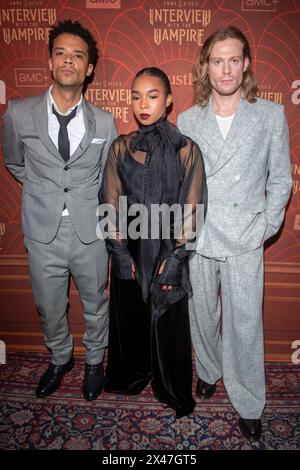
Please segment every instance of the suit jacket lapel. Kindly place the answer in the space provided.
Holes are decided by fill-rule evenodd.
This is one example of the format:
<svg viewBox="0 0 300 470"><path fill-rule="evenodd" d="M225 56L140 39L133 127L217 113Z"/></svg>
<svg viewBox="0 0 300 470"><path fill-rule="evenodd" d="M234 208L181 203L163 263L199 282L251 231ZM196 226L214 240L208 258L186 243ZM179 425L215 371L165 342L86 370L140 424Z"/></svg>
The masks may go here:
<svg viewBox="0 0 300 470"><path fill-rule="evenodd" d="M90 144L95 135L96 125L94 114L87 101L83 100L82 108L83 112L85 127L85 133L79 145L73 154L70 158L69 162L72 162L78 159L86 150Z"/></svg>
<svg viewBox="0 0 300 470"><path fill-rule="evenodd" d="M260 115L257 113L254 105L250 103L245 99L241 99L240 103L235 116L231 127L229 133L219 154L219 156L214 165L211 174L212 175L221 169L236 153L260 120Z"/></svg>
<svg viewBox="0 0 300 470"><path fill-rule="evenodd" d="M62 156L59 154L58 150L48 134L48 121L47 98L47 92L40 96L41 100L33 106L32 118L38 135L40 139L50 153L60 160L62 160Z"/></svg>
<svg viewBox="0 0 300 470"><path fill-rule="evenodd" d="M202 119L197 121L196 128L196 135L199 133L208 145L218 154L219 154L222 149L224 144L224 140L220 131L213 109L211 97L207 105L203 110L202 115Z"/></svg>
<svg viewBox="0 0 300 470"><path fill-rule="evenodd" d="M206 107L202 108L200 106L196 108L197 111L192 115L191 123L194 140L199 144L200 149L205 156L205 165L206 175L210 176L217 158L218 159L224 145L224 140L221 133L213 110L211 97Z"/></svg>

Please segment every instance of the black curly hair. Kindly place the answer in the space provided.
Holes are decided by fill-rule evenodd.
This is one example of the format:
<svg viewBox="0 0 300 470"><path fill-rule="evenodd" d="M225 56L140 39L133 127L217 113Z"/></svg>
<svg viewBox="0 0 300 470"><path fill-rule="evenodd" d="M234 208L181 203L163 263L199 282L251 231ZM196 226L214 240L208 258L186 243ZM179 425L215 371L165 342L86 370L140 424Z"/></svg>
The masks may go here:
<svg viewBox="0 0 300 470"><path fill-rule="evenodd" d="M97 47L97 43L92 34L77 21L67 20L62 20L64 21L59 21L57 25L53 26L49 34L49 52L51 57L55 38L56 39L59 35L66 33L78 36L86 42L88 46L89 59L89 63L95 67L99 56L99 51Z"/></svg>

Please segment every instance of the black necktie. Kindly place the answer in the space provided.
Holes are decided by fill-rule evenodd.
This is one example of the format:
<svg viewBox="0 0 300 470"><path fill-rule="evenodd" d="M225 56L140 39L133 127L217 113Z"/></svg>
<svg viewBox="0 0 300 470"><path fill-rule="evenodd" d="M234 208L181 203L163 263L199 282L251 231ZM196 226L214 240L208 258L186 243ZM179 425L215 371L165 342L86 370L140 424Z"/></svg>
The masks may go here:
<svg viewBox="0 0 300 470"><path fill-rule="evenodd" d="M65 116L60 114L55 110L54 105L52 105L52 110L53 112L56 116L60 125L60 127L58 137L58 149L64 160L66 162L69 160L70 156L70 143L69 141L67 127L71 119L75 117L77 109L77 105L71 113Z"/></svg>

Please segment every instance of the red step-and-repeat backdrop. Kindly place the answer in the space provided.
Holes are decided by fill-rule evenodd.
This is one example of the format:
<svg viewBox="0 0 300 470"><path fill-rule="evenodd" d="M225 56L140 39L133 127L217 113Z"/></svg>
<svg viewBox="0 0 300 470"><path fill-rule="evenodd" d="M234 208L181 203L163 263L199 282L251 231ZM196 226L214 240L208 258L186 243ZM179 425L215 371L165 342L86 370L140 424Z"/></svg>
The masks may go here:
<svg viewBox="0 0 300 470"><path fill-rule="evenodd" d="M300 0L87 0L0 0L0 114L4 113L9 99L24 98L44 92L50 85L51 79L48 67L48 32L52 25L62 19L78 20L91 31L97 40L100 54L94 80L87 90L86 97L96 105L114 113L119 133L127 133L135 127L131 109L130 85L136 72L147 65L161 67L170 78L174 96L174 106L170 119L175 123L177 114L193 104L192 74L193 66L205 39L218 28L233 25L241 29L248 38L252 49L254 69L259 81L259 96L284 104L289 124L293 167L293 189L283 230L278 238L266 248L264 315L267 359L290 359L300 343L300 166L299 158L300 126ZM0 297L1 306L0 336L13 349L38 349L42 347L39 323L34 307L28 275L25 250L23 244L20 220L21 188L7 172L2 162L0 170ZM75 289L71 286L71 310L70 321L79 347L82 332L81 309Z"/></svg>

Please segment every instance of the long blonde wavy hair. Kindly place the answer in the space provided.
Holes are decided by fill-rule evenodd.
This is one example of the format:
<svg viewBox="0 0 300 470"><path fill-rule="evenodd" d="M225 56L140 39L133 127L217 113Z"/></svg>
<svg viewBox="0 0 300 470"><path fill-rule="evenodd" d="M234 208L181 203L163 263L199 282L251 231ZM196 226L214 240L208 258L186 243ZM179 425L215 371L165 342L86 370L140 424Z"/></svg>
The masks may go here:
<svg viewBox="0 0 300 470"><path fill-rule="evenodd" d="M243 44L243 58L247 57L249 60L249 64L244 73L242 88L244 98L252 103L256 101L257 91L258 91L257 82L251 66L251 53L248 41L242 32L237 28L233 26L220 29L207 38L203 46L199 57L195 65L193 82L195 95L195 102L202 107L206 106L212 91L208 71L209 59L211 51L216 42L222 41L229 38L237 39Z"/></svg>

